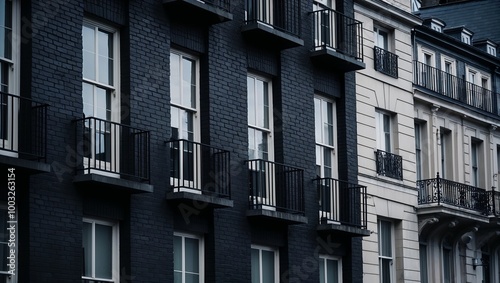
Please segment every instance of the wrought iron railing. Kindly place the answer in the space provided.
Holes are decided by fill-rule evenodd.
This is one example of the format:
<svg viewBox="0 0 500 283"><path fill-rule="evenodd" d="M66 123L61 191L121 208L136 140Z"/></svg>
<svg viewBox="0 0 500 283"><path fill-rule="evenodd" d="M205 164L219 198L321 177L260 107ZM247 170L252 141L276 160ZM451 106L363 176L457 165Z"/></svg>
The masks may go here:
<svg viewBox="0 0 500 283"><path fill-rule="evenodd" d="M93 117L88 117L75 120L76 128L77 153L81 162L77 168L77 174L85 174L101 172L114 176L139 181L148 182L150 177L150 138L149 131L140 130L129 126Z"/></svg>
<svg viewBox="0 0 500 283"><path fill-rule="evenodd" d="M401 156L380 150L375 151L376 157L376 166L377 174L384 176L401 180L403 179L403 175L402 158Z"/></svg>
<svg viewBox="0 0 500 283"><path fill-rule="evenodd" d="M425 88L444 96L490 113L498 113L498 111L494 105L496 105L497 95L492 91L445 72L433 67L417 61L414 61L414 83L417 85Z"/></svg>
<svg viewBox="0 0 500 283"><path fill-rule="evenodd" d="M204 144L186 140L175 140L167 142L170 149L170 182L173 192L188 192L213 195L217 197L230 198L230 152Z"/></svg>
<svg viewBox="0 0 500 283"><path fill-rule="evenodd" d="M500 217L500 192L492 190L492 191L487 192L489 193L489 203L488 205L490 214L496 216L496 217Z"/></svg>
<svg viewBox="0 0 500 283"><path fill-rule="evenodd" d="M300 29L301 25L300 14L300 6L301 4L299 0L246 0L246 23L250 23L259 22L267 24L271 26L275 29L295 36L300 36Z"/></svg>
<svg viewBox="0 0 500 283"><path fill-rule="evenodd" d="M486 214L488 213L489 195L484 189L444 179L440 178L438 173L436 178L417 181L418 199L418 205L428 204L432 204L434 203L438 205L444 204L467 209Z"/></svg>
<svg viewBox="0 0 500 283"><path fill-rule="evenodd" d="M359 185L337 180L332 178L320 178L315 180L317 185L319 200L319 212L320 222L335 223L367 229L367 190L366 186Z"/></svg>
<svg viewBox="0 0 500 283"><path fill-rule="evenodd" d="M397 55L379 47L375 46L374 49L374 58L375 70L395 78L398 78L398 57Z"/></svg>
<svg viewBox="0 0 500 283"><path fill-rule="evenodd" d="M362 26L361 22L330 9L313 11L314 44L316 49L321 48L332 48L337 52L342 53L359 61L363 61L363 47Z"/></svg>
<svg viewBox="0 0 500 283"><path fill-rule="evenodd" d="M0 150L5 151L12 152L20 158L40 161L46 159L47 123L47 113L48 105L36 102L30 99L10 94L4 92L0 92Z"/></svg>
<svg viewBox="0 0 500 283"><path fill-rule="evenodd" d="M250 160L246 161L249 171L249 201L250 209L267 209L290 213L304 214L304 193L303 170L301 169L269 161L259 159L257 160Z"/></svg>
<svg viewBox="0 0 500 283"><path fill-rule="evenodd" d="M230 10L230 0L198 0L201 2L219 9L229 12Z"/></svg>

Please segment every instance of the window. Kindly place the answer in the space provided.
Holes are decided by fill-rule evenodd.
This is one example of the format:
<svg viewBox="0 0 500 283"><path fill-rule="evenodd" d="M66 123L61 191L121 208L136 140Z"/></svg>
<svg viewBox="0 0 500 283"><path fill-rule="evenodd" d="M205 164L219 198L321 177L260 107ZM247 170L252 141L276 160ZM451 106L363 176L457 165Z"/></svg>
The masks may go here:
<svg viewBox="0 0 500 283"><path fill-rule="evenodd" d="M331 0L317 0L313 2L314 19L315 29L315 46L323 48L326 47L335 48L337 47L336 40L336 23L336 15L330 11L335 9L335 2Z"/></svg>
<svg viewBox="0 0 500 283"><path fill-rule="evenodd" d="M251 271L252 283L279 283L279 255L277 250L272 248L262 246L252 245L251 248Z"/></svg>
<svg viewBox="0 0 500 283"><path fill-rule="evenodd" d="M444 128L440 128L440 143L439 143L441 159L441 168L440 177L445 178L452 179L453 166L452 161L451 131Z"/></svg>
<svg viewBox="0 0 500 283"><path fill-rule="evenodd" d="M480 175L479 158L481 143L481 141L474 139L471 142L471 172L471 185L477 187L481 186L480 181Z"/></svg>
<svg viewBox="0 0 500 283"><path fill-rule="evenodd" d="M83 257L83 271L82 278L84 282L93 282L100 280L107 282L120 282L119 275L119 257L118 224L111 223L106 221L102 221L91 219L83 219L83 232L82 239Z"/></svg>
<svg viewBox="0 0 500 283"><path fill-rule="evenodd" d="M340 257L334 257L330 256L320 255L319 261L320 283L338 283L342 282L342 262Z"/></svg>
<svg viewBox="0 0 500 283"><path fill-rule="evenodd" d="M487 47L487 53L491 55L496 56L496 47L492 45L488 44Z"/></svg>
<svg viewBox="0 0 500 283"><path fill-rule="evenodd" d="M422 140L421 136L422 124L418 123L415 123L415 143L416 163L416 179L418 180L422 180L422 145L421 147Z"/></svg>
<svg viewBox="0 0 500 283"><path fill-rule="evenodd" d="M376 111L376 120L377 142L377 148L384 151L389 153L392 152L392 148L391 141L392 141L391 134L391 117L389 113L381 111Z"/></svg>
<svg viewBox="0 0 500 283"><path fill-rule="evenodd" d="M170 183L175 187L180 187L199 188L197 172L201 172L198 167L199 163L195 161L197 151L194 142L199 142L200 138L199 113L199 70L197 58L178 51L172 50L170 54L170 85L171 105L170 110L171 118L170 122L171 132L171 140L176 142L170 143L171 151L171 175ZM198 189L192 192L199 192Z"/></svg>
<svg viewBox="0 0 500 283"><path fill-rule="evenodd" d="M421 6L421 0L410 0L411 2L411 10L412 12L416 12L419 11L419 10Z"/></svg>
<svg viewBox="0 0 500 283"><path fill-rule="evenodd" d="M174 283L204 283L204 244L202 238L188 234L174 233Z"/></svg>
<svg viewBox="0 0 500 283"><path fill-rule="evenodd" d="M465 43L470 45L471 43L471 36L469 34L463 33L461 35L461 41Z"/></svg>
<svg viewBox="0 0 500 283"><path fill-rule="evenodd" d="M17 126L18 120L15 114L19 110L14 108L19 106L15 97L19 96L20 80L20 70L19 66L20 62L20 34L20 11L19 6L21 1L0 1L0 95L0 149L4 149L12 151L17 151L18 147L17 142ZM14 152L2 152L3 155L12 155L17 156Z"/></svg>
<svg viewBox="0 0 500 283"><path fill-rule="evenodd" d="M453 257L452 246L449 240L449 239L446 238L443 242L442 247L442 251L443 281L445 283L449 283L453 282Z"/></svg>
<svg viewBox="0 0 500 283"><path fill-rule="evenodd" d="M378 231L379 253L380 283L389 283L393 282L393 267L394 263L393 252L393 226L392 222L385 220L378 220Z"/></svg>
<svg viewBox="0 0 500 283"><path fill-rule="evenodd" d="M85 150L87 154L84 160L85 168L93 164L99 164L95 167L109 171L118 172L117 152L120 151L116 148L111 148L119 143L114 139L118 138L116 127L113 127L111 122L119 122L120 111L119 106L120 97L119 88L118 35L117 31L109 27L85 19L83 26L82 32L83 48L83 90L82 94L83 100L83 113L86 118L91 117L93 118L85 121Z"/></svg>
<svg viewBox="0 0 500 283"><path fill-rule="evenodd" d="M427 249L427 245L425 244L420 244L419 247L420 267L420 271L421 283L428 283L428 270Z"/></svg>
<svg viewBox="0 0 500 283"><path fill-rule="evenodd" d="M457 90L458 84L454 74L456 74L455 69L456 64L454 59L449 58L442 55L441 65L443 73L442 74L443 77L442 80L444 95L456 99L458 99L458 88Z"/></svg>
<svg viewBox="0 0 500 283"><path fill-rule="evenodd" d="M391 46L390 37L391 33L393 33L388 30L374 25L374 64L375 70L395 78L398 78L398 56L390 51L394 47Z"/></svg>
<svg viewBox="0 0 500 283"><path fill-rule="evenodd" d="M247 79L248 111L248 133L249 143L248 156L250 160L255 159L274 160L272 139L273 127L272 104L271 82L258 76L248 75Z"/></svg>
<svg viewBox="0 0 500 283"><path fill-rule="evenodd" d="M439 25L433 22L431 24L431 29L439 32L442 32L442 27Z"/></svg>
<svg viewBox="0 0 500 283"><path fill-rule="evenodd" d="M336 121L335 102L319 97L314 97L315 111L315 129L316 151L316 172L318 177L328 177L335 178L337 177L336 158L335 150L336 146Z"/></svg>

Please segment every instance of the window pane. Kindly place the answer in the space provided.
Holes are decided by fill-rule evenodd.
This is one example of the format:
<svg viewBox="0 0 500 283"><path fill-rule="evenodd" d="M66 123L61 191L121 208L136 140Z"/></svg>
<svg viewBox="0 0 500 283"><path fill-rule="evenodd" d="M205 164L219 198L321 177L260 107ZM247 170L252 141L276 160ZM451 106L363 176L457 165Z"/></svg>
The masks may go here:
<svg viewBox="0 0 500 283"><path fill-rule="evenodd" d="M262 283L273 283L275 282L274 277L275 279L275 264L274 260L275 252L271 251L262 250Z"/></svg>
<svg viewBox="0 0 500 283"><path fill-rule="evenodd" d="M251 252L251 269L252 283L260 283L260 271L259 250L255 249L252 249Z"/></svg>
<svg viewBox="0 0 500 283"><path fill-rule="evenodd" d="M179 271L183 270L182 269L182 238L178 236L174 236L174 270Z"/></svg>
<svg viewBox="0 0 500 283"><path fill-rule="evenodd" d="M94 111L93 107L94 103L93 86L87 83L83 83L83 92L82 96L83 100L83 112L85 117L90 117L94 116Z"/></svg>
<svg viewBox="0 0 500 283"><path fill-rule="evenodd" d="M428 282L427 263L427 246L425 245L421 245L419 246L420 258L420 263L421 279L421 283L426 283Z"/></svg>
<svg viewBox="0 0 500 283"><path fill-rule="evenodd" d="M323 109L324 107L323 113L326 117L323 117L324 125L324 140L323 142L328 145L333 146L333 111L332 104L324 101L323 104Z"/></svg>
<svg viewBox="0 0 500 283"><path fill-rule="evenodd" d="M252 125L256 125L256 119L255 115L256 111L255 106L255 86L254 88L255 79L250 77L247 77L247 93L248 113L248 124Z"/></svg>
<svg viewBox="0 0 500 283"><path fill-rule="evenodd" d="M379 229L380 254L382 256L392 257L392 247L391 226L391 222L385 221L380 221L379 224Z"/></svg>
<svg viewBox="0 0 500 283"><path fill-rule="evenodd" d="M95 224L95 276L101 278L111 279L112 277L112 227L105 225Z"/></svg>
<svg viewBox="0 0 500 283"><path fill-rule="evenodd" d="M189 238L185 238L185 271L188 272L199 273L199 241L196 239Z"/></svg>
<svg viewBox="0 0 500 283"><path fill-rule="evenodd" d="M392 261L388 259L381 259L381 283L391 283L391 263Z"/></svg>
<svg viewBox="0 0 500 283"><path fill-rule="evenodd" d="M198 283L199 281L199 275L197 274L186 274L185 277L186 280L184 281L187 283Z"/></svg>
<svg viewBox="0 0 500 283"><path fill-rule="evenodd" d="M327 265L327 275L328 283L337 283L338 281L338 262L337 260L333 260L329 259L326 261Z"/></svg>
<svg viewBox="0 0 500 283"><path fill-rule="evenodd" d="M8 59L12 59L12 44L11 46L12 41L10 40L12 37L12 1L0 0L0 57Z"/></svg>
<svg viewBox="0 0 500 283"><path fill-rule="evenodd" d="M96 87L94 87L95 91L95 105L94 103L95 110L94 117L109 121L110 119L111 121L111 93L107 90L102 88Z"/></svg>
<svg viewBox="0 0 500 283"><path fill-rule="evenodd" d="M92 276L92 253L93 255L92 248L92 225L91 223L83 222L82 246L83 250L83 257L84 255L83 262L84 266L83 267L83 276Z"/></svg>
<svg viewBox="0 0 500 283"><path fill-rule="evenodd" d="M321 100L317 98L314 99L315 111L315 139L317 143L322 141L322 133L321 135L322 129L322 124L321 117L322 119L321 110Z"/></svg>
<svg viewBox="0 0 500 283"><path fill-rule="evenodd" d="M172 53L170 55L170 90L171 102L179 105L181 104L180 95L180 89L181 91L180 84L180 56L176 54Z"/></svg>
<svg viewBox="0 0 500 283"><path fill-rule="evenodd" d="M324 258L320 258L319 266L320 278L320 283L326 283L325 280L325 260Z"/></svg>
<svg viewBox="0 0 500 283"><path fill-rule="evenodd" d="M110 33L99 30L97 34L98 50L99 77L99 82L104 84L113 85L113 37Z"/></svg>
<svg viewBox="0 0 500 283"><path fill-rule="evenodd" d="M174 274L174 283L182 283L182 272L178 271L175 271Z"/></svg>
<svg viewBox="0 0 500 283"><path fill-rule="evenodd" d="M9 68L10 68L8 63L0 62L0 92L8 93L9 91L8 85L9 83Z"/></svg>
<svg viewBox="0 0 500 283"><path fill-rule="evenodd" d="M256 135L256 139L257 151L258 155L257 158L265 160L268 160L268 134L264 132L260 131L255 131Z"/></svg>
<svg viewBox="0 0 500 283"><path fill-rule="evenodd" d="M196 84L195 63L193 60L183 57L182 64L182 105L186 107L195 108L196 106Z"/></svg>
<svg viewBox="0 0 500 283"><path fill-rule="evenodd" d="M84 25L82 30L83 50L83 77L87 79L94 80L96 79L95 74L96 70L95 65L96 52L95 47L95 29L92 27Z"/></svg>

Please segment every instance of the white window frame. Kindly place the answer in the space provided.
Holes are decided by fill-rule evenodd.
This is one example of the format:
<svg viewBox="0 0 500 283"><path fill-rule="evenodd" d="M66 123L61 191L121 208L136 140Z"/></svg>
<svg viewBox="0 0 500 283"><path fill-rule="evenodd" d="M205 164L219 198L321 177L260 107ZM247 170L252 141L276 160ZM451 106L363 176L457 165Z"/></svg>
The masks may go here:
<svg viewBox="0 0 500 283"><path fill-rule="evenodd" d="M497 55L497 51L496 47L490 44L487 44L487 53L493 56L496 56Z"/></svg>
<svg viewBox="0 0 500 283"><path fill-rule="evenodd" d="M377 149L390 153L393 153L393 145L394 141L393 128L393 118L392 114L386 111L377 108L375 117L377 137ZM386 129L384 122L386 116L389 122L389 129ZM389 137L389 144L387 147L386 138L387 134Z"/></svg>
<svg viewBox="0 0 500 283"><path fill-rule="evenodd" d="M338 176L338 163L336 151L337 147L337 124L336 109L336 105L335 101L318 95L316 95L314 99L315 101L315 116L316 148L316 166L320 166L320 173L318 176L322 178L326 177L337 178ZM324 142L326 134L324 130L324 127L327 122L322 119L328 114L323 112L323 104L332 104L332 122L333 140L331 145ZM325 172L324 155L325 155L323 150L318 150L318 148L322 149L326 148L332 151L331 159L332 165L331 172L330 176L326 176ZM320 105L320 109L316 109L316 102L319 101ZM318 134L318 124L321 127ZM318 135L321 135L320 140L318 140Z"/></svg>
<svg viewBox="0 0 500 283"><path fill-rule="evenodd" d="M120 282L119 251L120 244L119 241L119 223L109 221L92 218L88 218L84 217L82 223L84 222L92 224L92 272L92 276L88 277L82 275L82 280L88 280L93 281L97 280L101 282L112 282L116 283ZM112 268L111 272L112 276L112 279L99 278L95 277L95 224L103 225L112 227ZM83 224L82 226L82 232L83 230Z"/></svg>
<svg viewBox="0 0 500 283"><path fill-rule="evenodd" d="M319 262L320 266L323 264L323 269L325 281L321 282L321 276L320 279L320 283L323 283L331 282L328 273L327 266L327 262L328 260L333 261L337 261L337 271L338 275L336 279L335 277L333 280L338 283L343 282L342 265L342 257L338 256L323 255L319 255ZM320 272L321 272L321 268L320 268Z"/></svg>
<svg viewBox="0 0 500 283"><path fill-rule="evenodd" d="M392 44L392 31L386 28L376 25L374 25L373 30L374 36L373 38L374 42L374 46L376 46L382 49L390 52L392 49L391 42ZM380 33L382 32L386 34L386 36L385 37ZM382 38L384 42L380 43L380 38Z"/></svg>
<svg viewBox="0 0 500 283"><path fill-rule="evenodd" d="M170 56L174 54L180 57L178 74L179 74L179 92L180 103L176 102L171 99L170 104L170 112L172 116L174 112L173 108L178 109L179 116L177 117L177 121L182 121L182 113L189 113L192 115L193 123L193 139L191 140L182 136L184 129L180 127L184 125L182 122L175 126L179 126L179 135L178 139L184 139L192 142L199 143L201 139L200 112L200 61L198 57L175 49L171 49ZM182 104L183 91L182 82L183 67L182 62L184 58L185 58L194 62L195 73L195 107ZM201 190L195 188L201 188L201 166L200 162L193 162L193 176L194 180L184 180L183 178L179 179L172 176L170 178L170 184L175 187L179 187L181 191L192 192L190 193L201 194ZM181 155L179 166L179 173L181 177L184 173L184 167L183 163L184 159ZM178 142L179 147L178 149L181 153L190 151L186 149L183 142ZM193 153L193 158L198 161L199 159L200 150L192 149L199 154L198 155ZM170 74L170 80L173 80L172 75L175 70L172 70L172 63L171 61ZM170 123L170 127L174 126L172 123L175 120L171 116ZM171 86L170 91L172 97L172 81L169 82Z"/></svg>
<svg viewBox="0 0 500 283"><path fill-rule="evenodd" d="M378 233L378 250L379 268L379 272L380 282L387 283L383 281L382 261L386 260L390 260L390 283L394 282L395 278L395 267L394 269L395 261L395 240L394 225L393 221L386 219L378 219L377 225ZM382 229L380 228L383 221L390 224L391 256L385 256L381 255L382 245L383 241L379 240L386 235L382 235Z"/></svg>
<svg viewBox="0 0 500 283"><path fill-rule="evenodd" d="M262 283L262 275L263 277L262 270L262 251L270 251L274 253L274 282L277 283L279 282L279 276L280 272L279 267L279 253L278 249L266 246L252 244L250 249L254 249L259 251L259 278L260 276L258 283Z"/></svg>
<svg viewBox="0 0 500 283"><path fill-rule="evenodd" d="M7 65L8 70L7 93L16 96L20 95L20 80L21 40L21 11L20 2L22 1L11 0L12 8L11 15L12 23L12 37L10 40L11 46L11 58L0 57L0 62ZM19 103L17 99L8 97L7 108L8 108L7 119L7 135L6 139L0 139L0 142L6 150L0 150L0 155L3 155L18 158L18 119ZM14 117L12 123L10 119Z"/></svg>
<svg viewBox="0 0 500 283"><path fill-rule="evenodd" d="M436 31L438 32L442 32L442 27L436 23L432 22L431 23L431 29Z"/></svg>
<svg viewBox="0 0 500 283"><path fill-rule="evenodd" d="M181 283L185 283L185 276L186 272L185 267L185 239L188 238L198 240L198 244L199 254L198 253L199 261L199 283L204 283L205 277L205 251L204 240L202 236L191 234L179 232L174 232L174 237L181 237L181 241L182 245L181 249L182 251L182 264L181 262L182 268L180 271L182 275L182 279Z"/></svg>
<svg viewBox="0 0 500 283"><path fill-rule="evenodd" d="M461 40L462 42L467 44L470 45L471 43L471 35L470 35L466 33L462 32L461 35Z"/></svg>
<svg viewBox="0 0 500 283"><path fill-rule="evenodd" d="M120 103L121 99L120 82L120 38L119 31L115 28L90 19L84 18L82 26L82 33L84 26L91 26L95 31L100 30L113 34L113 84L105 84L98 81L98 74L96 73L96 79L84 78L84 73L82 70L82 85L86 84L106 90L110 92L110 107L111 115L110 120L104 119L108 122L120 123ZM83 162L84 168L88 168L92 164L97 164L97 167L105 169L107 171L95 170L85 170L86 173L94 173L114 177L119 177L120 167L119 169L120 159L119 153L120 151L119 130L115 127L111 127L110 132L105 132L110 135L111 150L110 162L104 161L94 161L96 153L94 152L95 146L96 129L90 129L91 139L91 148L90 157L84 157ZM96 92L93 93L94 105L93 103L94 113L90 117L95 117L96 100ZM94 71L98 71L98 57L96 54L94 64ZM97 40L94 39L96 44L95 48L97 49ZM84 51L82 47L82 55ZM83 33L82 38L83 41Z"/></svg>

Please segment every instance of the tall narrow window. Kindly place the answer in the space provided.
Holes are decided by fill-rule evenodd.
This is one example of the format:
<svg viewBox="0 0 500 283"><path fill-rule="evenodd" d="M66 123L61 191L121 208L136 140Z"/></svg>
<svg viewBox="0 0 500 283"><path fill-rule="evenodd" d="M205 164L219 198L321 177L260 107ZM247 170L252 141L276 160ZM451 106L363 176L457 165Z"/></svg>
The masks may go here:
<svg viewBox="0 0 500 283"><path fill-rule="evenodd" d="M20 18L20 1L13 1L5 0L0 2L0 149L4 149L9 151L2 151L1 155L12 155L18 157L14 152L18 150L17 139L17 130L18 118L17 116L19 104L16 97L19 96L20 78L19 66L20 62Z"/></svg>
<svg viewBox="0 0 500 283"><path fill-rule="evenodd" d="M453 279L453 259L452 246L448 239L443 240L442 249L442 258L443 282L446 283L451 283Z"/></svg>
<svg viewBox="0 0 500 283"><path fill-rule="evenodd" d="M170 122L172 143L170 143L171 151L171 177L170 181L173 186L180 187L199 188L197 182L201 178L197 178L198 168L198 162L195 162L196 156L196 147L194 143L199 141L200 137L199 128L199 79L198 62L197 58L184 53L172 50L170 54L170 84L171 106L170 108L171 118Z"/></svg>
<svg viewBox="0 0 500 283"><path fill-rule="evenodd" d="M315 46L323 48L328 47L333 48L337 47L336 37L337 27L336 21L336 17L334 12L331 11L335 9L335 2L331 0L315 0L313 3L314 18L315 30Z"/></svg>
<svg viewBox="0 0 500 283"><path fill-rule="evenodd" d="M336 145L336 123L335 102L319 97L314 98L315 110L315 129L316 151L316 172L318 177L329 177L336 178L337 174L335 149Z"/></svg>
<svg viewBox="0 0 500 283"><path fill-rule="evenodd" d="M389 51L389 35L388 31L379 27L374 27L374 40L375 46L385 50Z"/></svg>
<svg viewBox="0 0 500 283"><path fill-rule="evenodd" d="M204 252L203 241L201 238L191 235L179 233L174 233L174 283L204 283Z"/></svg>
<svg viewBox="0 0 500 283"><path fill-rule="evenodd" d="M478 156L479 152L480 142L476 140L472 140L471 145L471 182L472 186L476 186L476 187L480 186L479 158Z"/></svg>
<svg viewBox="0 0 500 283"><path fill-rule="evenodd" d="M86 118L91 118L85 121L85 135L86 157L84 161L85 165L95 167L105 171L111 171L118 172L117 154L120 150L111 146L119 144L116 140L117 136L116 127L113 126L111 122L119 122L120 117L119 102L120 98L118 84L119 73L118 52L118 35L117 31L109 27L93 22L85 20L83 24L82 36L83 44L83 113Z"/></svg>
<svg viewBox="0 0 500 283"><path fill-rule="evenodd" d="M83 260L83 270L82 279L86 282L102 281L103 282L119 282L118 249L118 225L112 223L90 219L83 219L83 230L82 243L84 259Z"/></svg>
<svg viewBox="0 0 500 283"><path fill-rule="evenodd" d="M453 156L451 142L452 142L451 135L451 130L444 128L440 128L440 141L439 145L440 149L440 158L441 156L440 163L440 178L447 178L451 180L453 179L453 169L452 158Z"/></svg>
<svg viewBox="0 0 500 283"><path fill-rule="evenodd" d="M421 180L422 178L422 158L421 137L421 131L422 125L419 123L415 123L415 144L416 164L416 174L417 180Z"/></svg>
<svg viewBox="0 0 500 283"><path fill-rule="evenodd" d="M254 159L273 160L274 158L272 150L273 145L272 140L273 127L272 112L272 101L271 84L268 80L252 75L248 75L247 80L248 116L248 133L249 143L248 156L250 160Z"/></svg>
<svg viewBox="0 0 500 283"><path fill-rule="evenodd" d="M419 246L420 266L420 282L423 283L428 283L428 270L427 249L427 245L425 244L420 244Z"/></svg>
<svg viewBox="0 0 500 283"><path fill-rule="evenodd" d="M393 273L394 271L393 266L394 262L393 253L393 226L392 222L385 220L378 220L378 231L379 253L379 261L380 283L393 283Z"/></svg>
<svg viewBox="0 0 500 283"><path fill-rule="evenodd" d="M252 283L278 283L279 279L279 258L278 251L272 248L254 245L252 245L251 250L251 277Z"/></svg>
<svg viewBox="0 0 500 283"><path fill-rule="evenodd" d="M377 111L376 114L376 118L377 128L376 126L377 134L377 145L378 149L385 151L390 153L392 148L391 143L391 117L388 113L379 111Z"/></svg>
<svg viewBox="0 0 500 283"><path fill-rule="evenodd" d="M342 282L342 262L340 257L335 257L320 255L319 261L320 283L338 283Z"/></svg>

